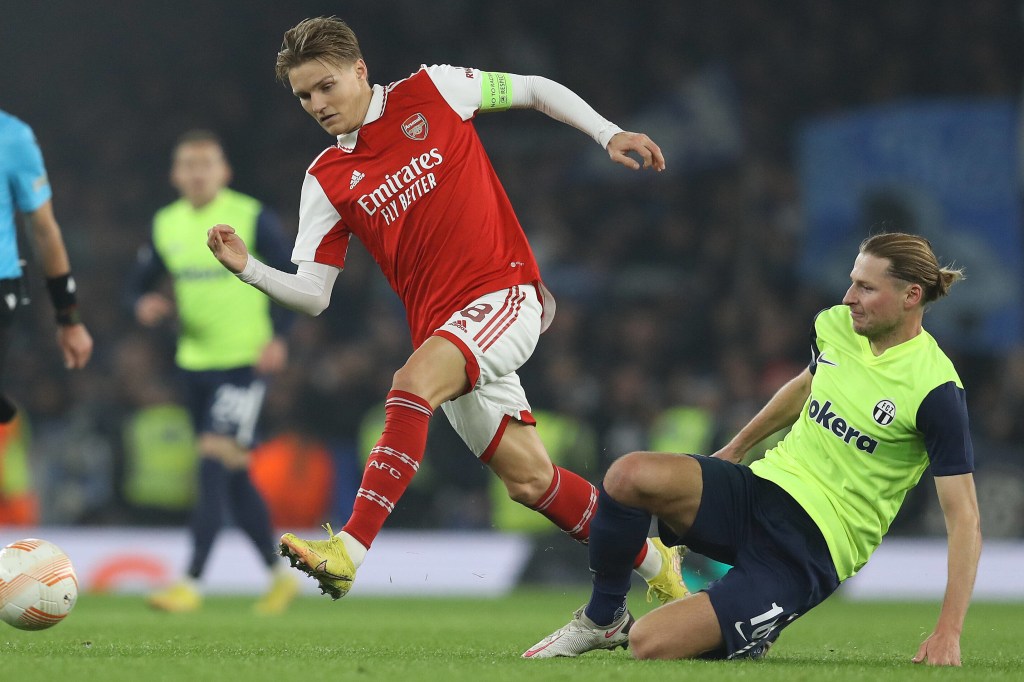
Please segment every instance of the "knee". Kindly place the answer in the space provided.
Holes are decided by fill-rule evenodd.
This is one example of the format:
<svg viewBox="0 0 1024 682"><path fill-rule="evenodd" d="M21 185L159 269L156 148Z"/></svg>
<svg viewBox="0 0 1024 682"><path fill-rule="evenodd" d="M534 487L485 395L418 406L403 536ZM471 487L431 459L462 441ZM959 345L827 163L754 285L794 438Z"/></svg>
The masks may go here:
<svg viewBox="0 0 1024 682"><path fill-rule="evenodd" d="M664 631L660 631L647 620L642 618L634 624L629 633L629 650L635 660L669 660L689 657L684 652L674 651Z"/></svg>
<svg viewBox="0 0 1024 682"><path fill-rule="evenodd" d="M536 467L530 467L501 477L510 498L516 502L528 506L533 506L538 502L550 486L553 472L550 468Z"/></svg>
<svg viewBox="0 0 1024 682"><path fill-rule="evenodd" d="M407 363L393 374L392 389L399 390L411 393L415 395L421 395L423 388L423 383L417 371Z"/></svg>
<svg viewBox="0 0 1024 682"><path fill-rule="evenodd" d="M720 648L723 643L722 631L715 611L706 593L702 592L657 608L639 618L629 629L629 649L635 659L679 660L695 658Z"/></svg>
<svg viewBox="0 0 1024 682"><path fill-rule="evenodd" d="M422 363L409 362L394 373L392 383L392 390L397 390L412 394L421 398L426 401L434 408L446 401L457 397L465 389L466 380L464 373L440 373L436 367L432 370L426 369Z"/></svg>
<svg viewBox="0 0 1024 682"><path fill-rule="evenodd" d="M645 490L644 481L644 461L645 453L634 452L623 456L613 462L603 480L603 485L607 494L617 501L626 504L634 503L644 496Z"/></svg>
<svg viewBox="0 0 1024 682"><path fill-rule="evenodd" d="M633 657L638 660L646 660L654 658L654 649L651 637L642 619L633 624L629 632L629 650Z"/></svg>

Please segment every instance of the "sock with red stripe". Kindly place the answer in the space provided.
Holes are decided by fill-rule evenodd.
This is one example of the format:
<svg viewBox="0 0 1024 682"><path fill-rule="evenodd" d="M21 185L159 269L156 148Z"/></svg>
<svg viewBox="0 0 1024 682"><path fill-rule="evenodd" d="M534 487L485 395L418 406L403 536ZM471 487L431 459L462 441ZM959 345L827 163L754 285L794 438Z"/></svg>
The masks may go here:
<svg viewBox="0 0 1024 682"><path fill-rule="evenodd" d="M543 515L578 542L587 544L590 536L591 521L594 515L598 499L598 491L595 486L575 473L555 465L552 483L536 504L529 506ZM634 558L633 568L639 567L648 554L648 543L644 543Z"/></svg>
<svg viewBox="0 0 1024 682"><path fill-rule="evenodd" d="M597 504L597 489L589 482L574 473L555 465L551 484L547 490L531 508L540 513L577 541L585 544L588 540L590 531L590 523Z"/></svg>
<svg viewBox="0 0 1024 682"><path fill-rule="evenodd" d="M385 423L381 438L371 451L353 507L352 515L343 529L365 547L369 547L417 471L425 451L429 421L432 411L429 403L414 394L393 389L388 395L385 405Z"/></svg>

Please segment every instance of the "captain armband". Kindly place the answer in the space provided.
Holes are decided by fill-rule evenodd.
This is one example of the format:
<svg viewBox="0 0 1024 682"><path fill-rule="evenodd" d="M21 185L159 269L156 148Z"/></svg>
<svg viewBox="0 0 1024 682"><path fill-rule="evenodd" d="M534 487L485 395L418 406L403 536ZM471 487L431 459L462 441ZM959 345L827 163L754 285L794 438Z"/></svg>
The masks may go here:
<svg viewBox="0 0 1024 682"><path fill-rule="evenodd" d="M480 112L497 111L504 111L510 109L512 105L512 83L509 74L496 72L481 72L481 99Z"/></svg>
<svg viewBox="0 0 1024 682"><path fill-rule="evenodd" d="M68 326L82 323L78 311L76 292L77 288L76 283L70 272L57 277L47 278L46 283L48 292L55 309L57 324L63 326Z"/></svg>

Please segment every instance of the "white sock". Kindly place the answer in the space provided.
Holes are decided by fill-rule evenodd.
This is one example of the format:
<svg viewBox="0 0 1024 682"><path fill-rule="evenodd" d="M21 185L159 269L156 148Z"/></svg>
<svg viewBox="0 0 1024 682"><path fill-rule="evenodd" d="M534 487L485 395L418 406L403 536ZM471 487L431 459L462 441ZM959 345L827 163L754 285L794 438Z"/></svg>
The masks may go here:
<svg viewBox="0 0 1024 682"><path fill-rule="evenodd" d="M641 577L648 581L655 577L662 569L662 557L655 547L651 539L647 538L647 544L648 552L641 563L635 570Z"/></svg>
<svg viewBox="0 0 1024 682"><path fill-rule="evenodd" d="M359 568L365 558L368 548L364 546L349 534L343 531L335 536L341 539L347 552L355 567Z"/></svg>

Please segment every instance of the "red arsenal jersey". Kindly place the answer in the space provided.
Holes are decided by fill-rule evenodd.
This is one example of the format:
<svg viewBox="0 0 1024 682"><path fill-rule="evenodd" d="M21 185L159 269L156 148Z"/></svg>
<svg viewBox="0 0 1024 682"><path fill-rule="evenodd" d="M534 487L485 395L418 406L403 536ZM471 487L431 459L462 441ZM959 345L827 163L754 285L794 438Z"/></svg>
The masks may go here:
<svg viewBox="0 0 1024 682"><path fill-rule="evenodd" d="M424 67L408 78L385 87L375 86L366 120L359 130L339 137L339 144L324 151L307 170L302 191L299 230L292 258L294 262L313 261L343 268L349 241L353 234L365 245L404 304L416 348L454 313L481 295L519 284L540 282L539 270L525 235L470 120L481 106L481 71L446 66Z"/></svg>

